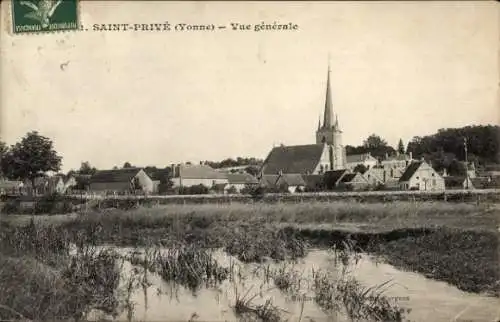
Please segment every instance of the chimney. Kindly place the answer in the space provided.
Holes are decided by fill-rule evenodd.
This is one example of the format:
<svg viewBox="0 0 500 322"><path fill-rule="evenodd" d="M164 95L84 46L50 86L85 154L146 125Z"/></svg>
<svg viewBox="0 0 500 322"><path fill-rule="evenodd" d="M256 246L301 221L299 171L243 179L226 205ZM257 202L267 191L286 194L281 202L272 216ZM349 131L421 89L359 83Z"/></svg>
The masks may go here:
<svg viewBox="0 0 500 322"><path fill-rule="evenodd" d="M175 177L175 169L176 171L175 167L176 168L175 164L172 163L171 166L171 176L174 177Z"/></svg>
<svg viewBox="0 0 500 322"><path fill-rule="evenodd" d="M388 153L386 151L385 156L386 161L388 158Z"/></svg>
<svg viewBox="0 0 500 322"><path fill-rule="evenodd" d="M409 155L410 162L412 160L413 160L412 152L410 150Z"/></svg>

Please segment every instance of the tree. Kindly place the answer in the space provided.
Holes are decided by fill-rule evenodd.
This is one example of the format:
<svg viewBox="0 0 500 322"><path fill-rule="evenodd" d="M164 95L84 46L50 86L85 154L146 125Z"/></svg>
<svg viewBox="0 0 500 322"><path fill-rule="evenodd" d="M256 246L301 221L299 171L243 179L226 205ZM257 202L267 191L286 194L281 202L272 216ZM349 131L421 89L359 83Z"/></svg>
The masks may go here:
<svg viewBox="0 0 500 322"><path fill-rule="evenodd" d="M387 142L379 136L375 134L371 134L367 139L363 141L363 146L368 149L377 149L381 147L385 147L387 146Z"/></svg>
<svg viewBox="0 0 500 322"><path fill-rule="evenodd" d="M363 141L363 146L365 153L369 152L372 156L381 158L387 154L394 154L396 151L390 146L388 146L387 141L386 141L379 136L375 134L371 134L367 139Z"/></svg>
<svg viewBox="0 0 500 322"><path fill-rule="evenodd" d="M62 159L53 148L53 142L48 138L41 135L36 131L28 132L21 140L12 147L4 157L9 165L10 176L14 178L25 179L30 181L33 187L35 187L35 178L44 176L46 172L51 171L56 172L60 170Z"/></svg>
<svg viewBox="0 0 500 322"><path fill-rule="evenodd" d="M404 144L401 138L398 143L397 151L401 154L404 154L405 153L405 149Z"/></svg>
<svg viewBox="0 0 500 322"><path fill-rule="evenodd" d="M86 161L81 163L81 166L78 172L79 174L84 175L92 175L96 173L97 171L98 170L94 167L92 167L88 161Z"/></svg>
<svg viewBox="0 0 500 322"><path fill-rule="evenodd" d="M246 172L251 175L253 176L257 176L259 174L260 170L261 169L257 166L252 165L250 166L249 166L245 168L245 172Z"/></svg>
<svg viewBox="0 0 500 322"><path fill-rule="evenodd" d="M6 144L4 142L0 141L0 178L1 178L8 172L7 167L8 169L8 165L5 161L4 163L4 158L8 152L8 148Z"/></svg>
<svg viewBox="0 0 500 322"><path fill-rule="evenodd" d="M133 167L130 162L125 162L123 166L123 168L132 168Z"/></svg>

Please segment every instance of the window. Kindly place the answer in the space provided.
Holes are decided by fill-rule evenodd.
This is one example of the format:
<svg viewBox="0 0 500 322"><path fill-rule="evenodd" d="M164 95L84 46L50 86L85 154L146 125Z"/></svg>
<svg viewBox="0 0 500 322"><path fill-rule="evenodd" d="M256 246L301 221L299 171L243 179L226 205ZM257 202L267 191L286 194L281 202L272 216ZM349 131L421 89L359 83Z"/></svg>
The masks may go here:
<svg viewBox="0 0 500 322"><path fill-rule="evenodd" d="M434 173L431 174L434 178L435 174Z"/></svg>
<svg viewBox="0 0 500 322"><path fill-rule="evenodd" d="M435 186L436 186L436 179L432 179L432 185Z"/></svg>
<svg viewBox="0 0 500 322"><path fill-rule="evenodd" d="M417 176L416 179L419 180L419 176Z"/></svg>

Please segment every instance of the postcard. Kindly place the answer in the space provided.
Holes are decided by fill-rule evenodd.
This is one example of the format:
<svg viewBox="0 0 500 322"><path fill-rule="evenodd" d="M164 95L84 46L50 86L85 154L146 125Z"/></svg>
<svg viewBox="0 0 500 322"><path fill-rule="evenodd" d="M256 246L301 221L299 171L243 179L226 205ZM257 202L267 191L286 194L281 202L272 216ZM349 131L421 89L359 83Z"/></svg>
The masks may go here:
<svg viewBox="0 0 500 322"><path fill-rule="evenodd" d="M7 0L0 3L0 320L29 321L419 321L500 321L499 233L500 170L499 5L492 1L324 1L226 1Z"/></svg>

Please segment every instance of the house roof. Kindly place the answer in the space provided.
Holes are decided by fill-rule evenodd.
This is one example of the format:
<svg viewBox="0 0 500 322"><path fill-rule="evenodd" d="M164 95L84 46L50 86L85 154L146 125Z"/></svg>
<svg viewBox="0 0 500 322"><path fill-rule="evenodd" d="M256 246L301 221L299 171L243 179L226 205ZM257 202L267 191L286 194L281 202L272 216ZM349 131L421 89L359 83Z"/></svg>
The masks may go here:
<svg viewBox="0 0 500 322"><path fill-rule="evenodd" d="M264 174L277 174L281 171L284 173L290 173L299 174L312 173L316 168L322 156L325 146L322 144L312 144L308 145L282 146L273 148L264 162L262 170Z"/></svg>
<svg viewBox="0 0 500 322"><path fill-rule="evenodd" d="M172 171L172 169L170 168L165 168L163 169L158 169L150 171L147 172L147 173L153 181L160 181L163 179L167 178L171 175Z"/></svg>
<svg viewBox="0 0 500 322"><path fill-rule="evenodd" d="M343 176L347 174L349 172L348 171L344 169L342 170L337 170L329 171L325 172L325 176L324 177L325 183L327 183L335 185L341 180Z"/></svg>
<svg viewBox="0 0 500 322"><path fill-rule="evenodd" d="M384 177L384 172L386 171L382 168L370 167L364 174L363 172L363 176L367 177L374 177L380 181L383 181Z"/></svg>
<svg viewBox="0 0 500 322"><path fill-rule="evenodd" d="M122 182L130 182L137 174L141 169L139 168L124 168L126 169L106 170L101 170L97 171L94 175L92 175L90 179L90 183L99 183Z"/></svg>
<svg viewBox="0 0 500 322"><path fill-rule="evenodd" d="M260 183L268 187L274 187L276 184L279 176L277 175L263 175L260 180Z"/></svg>
<svg viewBox="0 0 500 322"><path fill-rule="evenodd" d="M471 180L473 187L477 189L496 188L500 188L500 178L496 177L479 177L477 178L472 178Z"/></svg>
<svg viewBox="0 0 500 322"><path fill-rule="evenodd" d="M401 182L408 181L413 176L423 163L425 161L414 161L408 166L402 175L399 180Z"/></svg>
<svg viewBox="0 0 500 322"><path fill-rule="evenodd" d="M226 175L229 182L229 183L234 184L254 184L258 183L258 180L253 176L247 173L229 173L227 174Z"/></svg>
<svg viewBox="0 0 500 322"><path fill-rule="evenodd" d="M365 153L361 154L351 154L346 156L346 162L349 163L355 163L357 162L362 163L366 161L368 159L375 159L368 153Z"/></svg>
<svg viewBox="0 0 500 322"><path fill-rule="evenodd" d="M409 160L411 159L409 155L405 154L396 154L394 155L393 155L386 157L385 156L382 162L399 161L404 161Z"/></svg>
<svg viewBox="0 0 500 322"><path fill-rule="evenodd" d="M181 177L185 179L227 179L227 174L219 172L207 165L203 164L204 165L182 165L178 166L178 170L175 174L175 177Z"/></svg>
<svg viewBox="0 0 500 322"><path fill-rule="evenodd" d="M289 186L304 186L305 182L300 174L284 174L279 176L277 183L278 185L282 185L285 184Z"/></svg>
<svg viewBox="0 0 500 322"><path fill-rule="evenodd" d="M350 182L356 177L357 173L347 173L349 174L345 174L342 178L340 182L344 183L348 183Z"/></svg>

